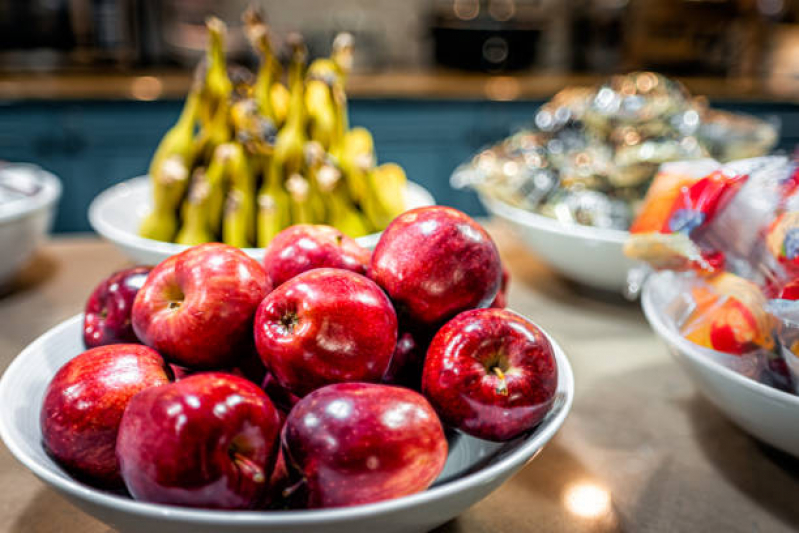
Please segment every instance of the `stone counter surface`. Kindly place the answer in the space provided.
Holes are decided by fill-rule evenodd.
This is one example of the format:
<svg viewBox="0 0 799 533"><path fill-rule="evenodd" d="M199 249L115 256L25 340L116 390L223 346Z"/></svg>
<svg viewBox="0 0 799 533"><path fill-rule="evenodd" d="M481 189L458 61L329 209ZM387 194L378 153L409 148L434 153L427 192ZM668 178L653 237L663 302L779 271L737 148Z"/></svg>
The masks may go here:
<svg viewBox="0 0 799 533"><path fill-rule="evenodd" d="M457 519L439 528L436 533L512 533L532 531L602 532L607 531L646 532L787 532L799 529L799 461L755 441L732 424L703 399L651 331L637 305L611 296L589 293L558 278L515 243L501 228L492 228L511 273L510 306L538 323L558 340L575 368L576 396L573 410L560 432L534 461L508 483ZM91 289L105 275L129 263L111 245L89 236L53 238L0 296L0 370L4 370L18 352L47 329L80 311ZM108 527L76 509L34 477L0 445L0 533L97 533L110 531Z"/></svg>

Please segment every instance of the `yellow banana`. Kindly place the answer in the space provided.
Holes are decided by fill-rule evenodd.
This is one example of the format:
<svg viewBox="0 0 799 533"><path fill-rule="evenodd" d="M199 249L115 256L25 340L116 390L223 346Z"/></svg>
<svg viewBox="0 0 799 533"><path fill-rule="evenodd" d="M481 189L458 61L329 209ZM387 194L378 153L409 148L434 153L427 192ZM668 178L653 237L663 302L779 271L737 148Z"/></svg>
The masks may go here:
<svg viewBox="0 0 799 533"><path fill-rule="evenodd" d="M183 224L176 237L175 243L193 246L214 241L214 236L209 227L208 220L208 201L210 197L210 189L204 169L199 168L194 171L188 195L182 209L183 219Z"/></svg>
<svg viewBox="0 0 799 533"><path fill-rule="evenodd" d="M308 202L310 194L310 187L308 181L298 173L290 176L286 183L286 188L289 194L291 205L291 216L292 224L310 224L315 222L312 215L310 206Z"/></svg>
<svg viewBox="0 0 799 533"><path fill-rule="evenodd" d="M329 163L324 163L318 172L317 177L321 189L327 200L327 223L352 237L358 237L370 233L369 226L359 211L355 208L350 199L346 188L341 177L341 172Z"/></svg>
<svg viewBox="0 0 799 533"><path fill-rule="evenodd" d="M270 98L274 116L275 124L277 128L282 128L288 117L290 102L290 91L280 82L275 80L270 89Z"/></svg>
<svg viewBox="0 0 799 533"><path fill-rule="evenodd" d="M218 150L223 150L222 157L227 158L227 170L230 187L227 197L222 225L222 231L223 241L234 246L243 247L251 247L255 240L255 189L254 176L249 168L249 163L242 146L237 143L228 143L220 146Z"/></svg>
<svg viewBox="0 0 799 533"><path fill-rule="evenodd" d="M368 173L375 165L374 143L370 132L364 128L356 127L346 133L344 139L344 149L339 161L352 197L358 203L364 202L368 192Z"/></svg>
<svg viewBox="0 0 799 533"><path fill-rule="evenodd" d="M305 159L306 173L305 175L309 185L309 197L308 201L314 223L324 223L326 220L326 205L325 198L320 187L317 174L325 161L326 154L324 148L317 141L309 141L305 146Z"/></svg>
<svg viewBox="0 0 799 533"><path fill-rule="evenodd" d="M206 67L205 78L202 90L202 98L204 102L200 117L205 125L210 124L217 113L218 107L228 100L231 94L233 87L228 75L224 42L226 30L225 24L219 19L215 17L209 17L206 21L209 41L206 53Z"/></svg>
<svg viewBox="0 0 799 533"><path fill-rule="evenodd" d="M177 231L178 227L177 212L188 182L188 170L184 162L184 158L176 154L164 160L157 171L153 183L153 208L142 223L139 232L142 237L162 241L171 242Z"/></svg>
<svg viewBox="0 0 799 533"><path fill-rule="evenodd" d="M272 166L267 164L263 183L257 197L257 246L266 247L276 235L291 223L291 217L289 209L289 198L280 178L276 175L271 173Z"/></svg>
<svg viewBox="0 0 799 533"><path fill-rule="evenodd" d="M279 64L274 55L269 34L269 29L260 13L255 8L251 7L243 14L243 20L245 24L245 32L251 45L258 53L260 57L260 65L253 88L253 97L257 103L260 114L269 119L274 126L277 122L271 94L279 69Z"/></svg>
<svg viewBox="0 0 799 533"><path fill-rule="evenodd" d="M216 148L217 147L231 140L231 133L229 121L230 117L230 109L227 100L223 100L217 107L214 115L211 121L203 125L195 143L196 144L197 160L203 163L210 161Z"/></svg>
<svg viewBox="0 0 799 533"><path fill-rule="evenodd" d="M150 163L149 172L153 190L153 208L139 229L140 235L146 238L165 241L171 241L177 230L177 211L187 188L188 169L192 165L194 157L194 136L200 105L199 87L195 86L189 94L177 122L163 137Z"/></svg>
<svg viewBox="0 0 799 533"><path fill-rule="evenodd" d="M393 219L405 210L405 193L407 180L404 171L400 166L393 163L386 163L367 172L368 182L367 194L362 205L364 212L375 230L383 231Z"/></svg>
<svg viewBox="0 0 799 533"><path fill-rule="evenodd" d="M269 172L277 179L284 181L290 176L302 172L304 146L306 141L305 134L306 121L304 99L304 69L306 54L306 49L300 37L295 34L291 38L292 54L292 60L290 68L290 77L291 97L289 114L283 127L277 134Z"/></svg>
<svg viewBox="0 0 799 533"><path fill-rule="evenodd" d="M305 91L305 104L308 115L308 125L309 135L311 139L320 143L325 150L330 148L336 134L337 123L336 112L329 87L323 81L316 79L310 79L306 82Z"/></svg>

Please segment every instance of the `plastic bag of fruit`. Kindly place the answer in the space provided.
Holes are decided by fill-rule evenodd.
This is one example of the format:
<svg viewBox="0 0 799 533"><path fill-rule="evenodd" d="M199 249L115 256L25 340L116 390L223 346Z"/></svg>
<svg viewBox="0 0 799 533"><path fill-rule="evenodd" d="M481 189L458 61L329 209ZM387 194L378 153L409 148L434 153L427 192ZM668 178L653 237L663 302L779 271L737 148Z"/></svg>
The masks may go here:
<svg viewBox="0 0 799 533"><path fill-rule="evenodd" d="M671 325L682 337L709 350L706 356L746 376L782 389L793 390L791 369L799 376L799 318L799 234L799 202L796 164L785 157L761 157L714 166L713 161L680 163L662 167L631 230L632 235L625 248L627 254L648 264L649 268L680 272L668 286L668 293L658 295L668 314Z"/></svg>

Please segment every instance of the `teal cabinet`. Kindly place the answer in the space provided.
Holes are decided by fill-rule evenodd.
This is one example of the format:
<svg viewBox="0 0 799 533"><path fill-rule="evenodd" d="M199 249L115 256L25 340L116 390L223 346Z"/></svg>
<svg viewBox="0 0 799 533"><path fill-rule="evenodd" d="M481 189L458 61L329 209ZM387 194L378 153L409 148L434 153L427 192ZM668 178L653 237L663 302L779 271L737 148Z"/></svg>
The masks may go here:
<svg viewBox="0 0 799 533"><path fill-rule="evenodd" d="M161 137L179 115L180 101L139 102L87 101L83 102L27 102L0 104L0 160L33 162L57 174L63 180L64 192L55 225L56 232L90 231L86 213L93 196L111 185L146 172L150 157ZM429 100L355 100L350 102L350 123L368 128L373 133L380 162L396 162L404 167L409 178L428 188L439 203L452 205L473 214L484 213L472 192L452 191L449 185L450 173L479 149L530 123L540 102L504 102ZM799 142L799 105L781 104L740 104L716 102L719 107L777 118L782 124L781 149L790 150Z"/></svg>

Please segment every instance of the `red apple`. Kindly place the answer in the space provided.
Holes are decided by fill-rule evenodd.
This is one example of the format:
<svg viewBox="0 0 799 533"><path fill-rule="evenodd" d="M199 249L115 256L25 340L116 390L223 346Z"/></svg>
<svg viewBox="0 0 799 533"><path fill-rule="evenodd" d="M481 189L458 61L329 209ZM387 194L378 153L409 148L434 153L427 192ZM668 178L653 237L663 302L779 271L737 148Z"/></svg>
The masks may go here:
<svg viewBox="0 0 799 533"><path fill-rule="evenodd" d="M497 309L482 309L463 312L442 327L435 336L428 350L423 371L422 390L445 423L475 437L496 441L509 440L535 427L552 407L557 385L557 368L552 346L538 327L513 312Z"/></svg>
<svg viewBox="0 0 799 533"><path fill-rule="evenodd" d="M301 400L289 415L282 433L282 446L292 489L302 492L306 505L311 508L348 506L375 502L404 496L424 490L436 479L445 464L448 446L441 423L429 403L419 394L406 388L362 383L341 383L318 389Z"/></svg>
<svg viewBox="0 0 799 533"><path fill-rule="evenodd" d="M191 376L173 384L147 389L132 399L122 418L116 450L125 484L134 499L150 502L185 506L224 509L252 509L263 504L269 480L277 455L280 417L268 397L259 387L245 379L222 373L208 372Z"/></svg>
<svg viewBox="0 0 799 533"><path fill-rule="evenodd" d="M497 308L502 309L507 306L507 287L509 282L510 276L509 272L503 263L502 268L502 275L500 288L493 302L488 306L491 308Z"/></svg>
<svg viewBox="0 0 799 533"><path fill-rule="evenodd" d="M151 267L143 266L138 266L114 273L99 284L92 292L85 306L83 331L85 346L89 348L103 345L125 343L137 343L138 341L131 324L131 311L135 297L150 272Z"/></svg>
<svg viewBox="0 0 799 533"><path fill-rule="evenodd" d="M277 408L283 412L288 413L299 400L301 399L290 392L280 385L276 378L272 374L267 372L262 382L261 388L265 391Z"/></svg>
<svg viewBox="0 0 799 533"><path fill-rule="evenodd" d="M112 487L122 485L115 450L118 428L125 408L132 397L146 388L169 383L171 374L162 358L154 350L138 344L115 344L91 349L77 356L60 368L49 384L44 397L40 420L44 447L55 460L74 475L93 484Z"/></svg>
<svg viewBox="0 0 799 533"><path fill-rule="evenodd" d="M416 323L436 325L467 309L487 306L494 300L501 283L501 263L495 244L483 228L464 213L450 207L434 206L407 211L395 218L383 233L373 253L369 274L388 294L397 307L398 313Z"/></svg>
<svg viewBox="0 0 799 533"><path fill-rule="evenodd" d="M284 229L270 242L265 251L264 266L275 287L303 272L316 268L324 267L345 269L365 275L372 252L360 246L355 240L332 227L324 225L301 224Z"/></svg>
<svg viewBox="0 0 799 533"><path fill-rule="evenodd" d="M257 350L266 366L284 388L300 397L327 384L350 381L380 381L388 367L397 340L397 317L389 299L377 285L366 277L343 269L322 268L303 273L282 284L265 298L258 309L255 321L255 338Z"/></svg>
<svg viewBox="0 0 799 533"><path fill-rule="evenodd" d="M211 243L193 247L165 260L153 269L134 302L132 318L134 330L143 343L157 350L172 363L194 369L222 368L235 366L248 349L252 333L253 317L258 305L270 289L269 279L260 264L239 249L223 244Z"/></svg>
<svg viewBox="0 0 799 533"><path fill-rule="evenodd" d="M403 386L420 391L422 370L427 347L430 341L430 336L419 332L413 333L400 329L397 342L390 365L383 378L383 383Z"/></svg>

